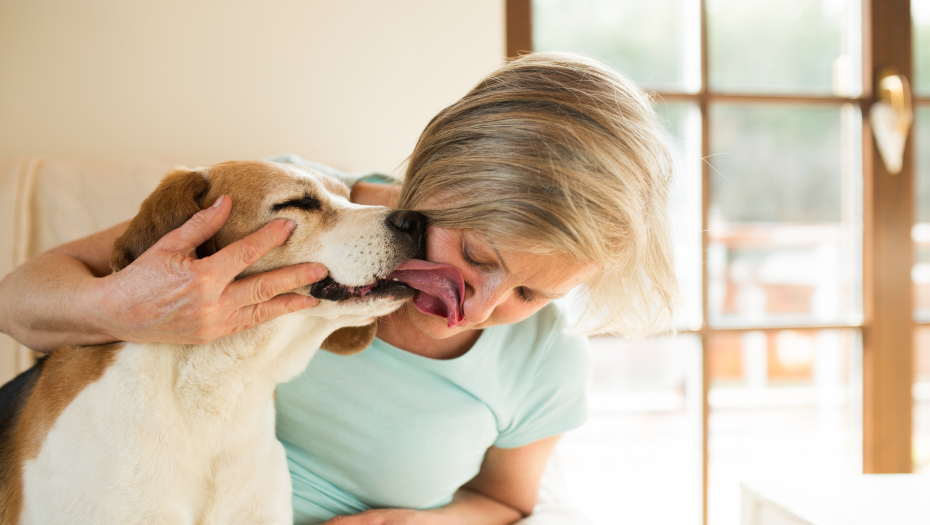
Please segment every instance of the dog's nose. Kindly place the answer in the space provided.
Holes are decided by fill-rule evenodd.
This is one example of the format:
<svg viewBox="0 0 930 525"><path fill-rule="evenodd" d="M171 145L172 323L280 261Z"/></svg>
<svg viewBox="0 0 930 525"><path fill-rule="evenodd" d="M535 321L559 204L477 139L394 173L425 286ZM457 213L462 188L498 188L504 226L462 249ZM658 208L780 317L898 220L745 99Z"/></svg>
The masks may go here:
<svg viewBox="0 0 930 525"><path fill-rule="evenodd" d="M427 222L427 217L418 212L406 210L398 210L389 214L386 219L386 226L400 239L406 240L413 249L412 257L423 258L425 255L425 234Z"/></svg>
<svg viewBox="0 0 930 525"><path fill-rule="evenodd" d="M408 232L416 230L421 225L425 225L427 221L425 216L419 212L406 210L397 210L388 215L387 219L389 226L401 232Z"/></svg>

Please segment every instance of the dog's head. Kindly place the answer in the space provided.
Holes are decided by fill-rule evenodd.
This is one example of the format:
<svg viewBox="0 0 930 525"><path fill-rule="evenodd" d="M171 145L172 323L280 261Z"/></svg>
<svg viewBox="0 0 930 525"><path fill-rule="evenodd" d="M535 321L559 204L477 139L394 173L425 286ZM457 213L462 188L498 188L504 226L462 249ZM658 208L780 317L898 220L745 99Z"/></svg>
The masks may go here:
<svg viewBox="0 0 930 525"><path fill-rule="evenodd" d="M413 289L391 277L391 272L404 261L418 256L422 258L426 220L418 213L349 203L349 189L341 182L325 174L295 166L259 161L235 161L198 169L178 168L167 175L159 186L143 203L138 214L115 244L111 260L113 270L118 271L128 265L170 231L180 226L199 211L208 207L222 194L229 195L233 202L230 216L220 231L196 250L200 257L208 256L255 231L275 218L290 218L298 224L287 241L247 268L239 277L305 262L319 262L329 268L329 276L322 281L293 291L321 299L321 304L310 310L311 314L330 318L344 316L349 324L362 324L338 330L325 340L322 348L338 353L351 353L366 348L375 335L374 318L389 313L413 296Z"/></svg>

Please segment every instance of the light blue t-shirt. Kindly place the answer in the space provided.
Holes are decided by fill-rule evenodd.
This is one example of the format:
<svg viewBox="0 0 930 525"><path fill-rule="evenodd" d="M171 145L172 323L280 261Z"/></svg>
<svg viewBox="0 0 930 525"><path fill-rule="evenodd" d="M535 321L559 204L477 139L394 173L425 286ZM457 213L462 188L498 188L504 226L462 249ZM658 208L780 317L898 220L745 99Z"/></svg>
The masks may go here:
<svg viewBox="0 0 930 525"><path fill-rule="evenodd" d="M295 524L318 524L336 515L355 514L373 508L433 508L450 503L453 493L477 474L488 447L514 448L576 428L587 419L586 388L590 365L587 337L566 333L561 310L552 303L522 322L485 329L473 347L457 359L435 360L407 352L377 339L366 350L353 356L339 356L320 350L300 376L277 388L277 436L285 446L292 478Z"/></svg>

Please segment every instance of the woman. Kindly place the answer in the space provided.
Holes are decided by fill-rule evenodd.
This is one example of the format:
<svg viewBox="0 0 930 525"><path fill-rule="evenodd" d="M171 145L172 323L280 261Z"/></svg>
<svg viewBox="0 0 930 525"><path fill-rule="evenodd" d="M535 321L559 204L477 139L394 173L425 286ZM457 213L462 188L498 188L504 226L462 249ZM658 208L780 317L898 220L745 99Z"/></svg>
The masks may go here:
<svg viewBox="0 0 930 525"><path fill-rule="evenodd" d="M303 375L278 389L278 435L287 450L294 486L295 522L337 524L510 523L532 512L543 468L560 435L585 420L586 339L569 331L563 313L549 302L578 287L586 308L577 323L587 333L617 333L635 337L670 323L676 291L672 269L666 207L671 174L670 158L648 97L631 82L599 63L572 55L536 54L516 60L489 76L461 100L441 112L425 129L412 155L398 198L396 188L357 183L352 200L420 210L430 218L426 259L458 268L465 281L463 319L448 318L423 295L380 322L377 340L365 351L349 358L320 353ZM0 328L31 347L48 352L64 341L95 344L114 340L192 342L212 340L289 311L314 305L313 299L282 293L322 278L318 265L298 265L231 283L215 278L217 266L234 275L242 255L226 249L207 260L195 260L193 250L223 225L231 205L227 197L170 234L126 270L108 276L108 252L126 224L52 250L31 260L0 283ZM285 242L289 225L278 219L248 238L262 254ZM283 294L261 302L261 286Z"/></svg>

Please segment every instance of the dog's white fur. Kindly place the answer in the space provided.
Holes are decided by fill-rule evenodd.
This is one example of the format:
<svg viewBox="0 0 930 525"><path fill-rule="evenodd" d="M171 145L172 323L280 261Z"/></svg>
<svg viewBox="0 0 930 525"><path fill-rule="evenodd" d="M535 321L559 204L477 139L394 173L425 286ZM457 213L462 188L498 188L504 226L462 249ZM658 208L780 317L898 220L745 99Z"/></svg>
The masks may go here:
<svg viewBox="0 0 930 525"><path fill-rule="evenodd" d="M322 301L318 307L289 314L206 345L124 344L99 380L86 386L58 416L35 458L25 461L22 472L23 501L19 524L291 524L291 485L283 447L275 438L273 395L276 385L299 375L328 335L343 327L365 325L397 308L405 298L383 297L377 299L340 302ZM273 171L272 184L264 184L265 194L248 205L244 196L235 195L239 169L205 170L212 187L204 202L211 202L217 192L231 194L240 221L229 221L223 244L242 237L276 216L288 216L299 223L288 243L250 267L246 274L309 260L326 264L335 280L348 285L366 285L374 277L384 277L410 254L400 254L383 223L389 210L349 204L347 193L322 174L274 165L260 167L260 172ZM302 209L271 211L273 205L310 190L322 201L328 215L324 222Z"/></svg>

